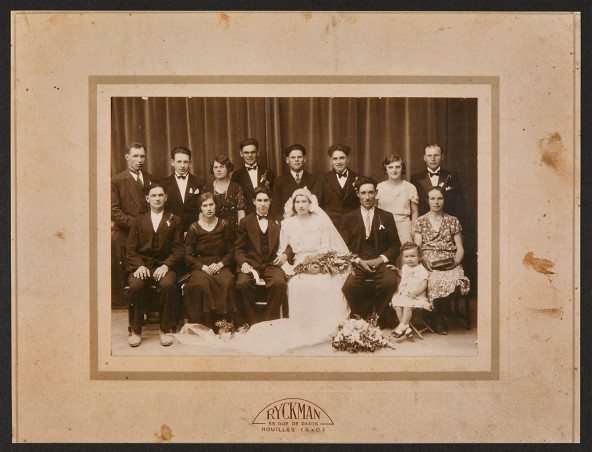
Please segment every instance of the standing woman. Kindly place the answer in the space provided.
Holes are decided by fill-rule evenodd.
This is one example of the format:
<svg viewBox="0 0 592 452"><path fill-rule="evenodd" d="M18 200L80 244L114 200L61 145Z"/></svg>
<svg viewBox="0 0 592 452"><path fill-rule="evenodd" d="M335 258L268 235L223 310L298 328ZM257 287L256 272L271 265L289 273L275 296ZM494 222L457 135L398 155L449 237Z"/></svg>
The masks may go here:
<svg viewBox="0 0 592 452"><path fill-rule="evenodd" d="M190 226L186 236L185 261L186 266L191 270L191 276L184 288L185 305L189 323L200 323L214 329L215 322L222 319L230 321L237 315L235 278L229 267L232 262L234 243L234 236L228 221L216 216L216 206L214 195L208 192L204 192L198 197L199 219Z"/></svg>
<svg viewBox="0 0 592 452"><path fill-rule="evenodd" d="M402 178L406 171L405 164L399 156L391 154L386 156L383 162L384 173L388 176L386 180L378 184L377 189L377 197L378 207L383 209L392 213L395 221L399 237L402 244L413 240L412 226L415 222L418 216L418 204L419 200L417 190L415 186Z"/></svg>
<svg viewBox="0 0 592 452"><path fill-rule="evenodd" d="M204 190L213 194L218 208L217 217L228 221L233 232L237 231L238 223L245 215L245 201L242 188L238 183L230 181L230 175L234 168L234 166L228 157L224 155L220 155L215 157L210 166L209 172L214 175L215 179L206 185Z"/></svg>
<svg viewBox="0 0 592 452"><path fill-rule="evenodd" d="M441 187L435 186L428 190L428 201L430 210L427 214L420 216L414 224L415 240L422 252L422 262L429 272L427 292L428 300L435 306L435 329L438 334L447 334L447 328L443 320L442 312L446 310L447 303L458 289L462 295L468 294L470 283L469 279L465 276L461 262L464 256L464 250L461 233L461 225L457 218L443 212L445 190Z"/></svg>

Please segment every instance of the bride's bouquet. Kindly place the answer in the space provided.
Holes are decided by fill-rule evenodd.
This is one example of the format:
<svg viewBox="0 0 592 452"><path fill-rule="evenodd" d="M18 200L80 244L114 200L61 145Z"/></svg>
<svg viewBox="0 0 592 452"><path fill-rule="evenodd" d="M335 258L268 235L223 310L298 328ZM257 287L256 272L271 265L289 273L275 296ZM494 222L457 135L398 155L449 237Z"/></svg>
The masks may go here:
<svg viewBox="0 0 592 452"><path fill-rule="evenodd" d="M366 352L373 352L382 348L394 348L391 343L384 339L380 329L377 325L378 320L378 316L375 312L372 316L365 320L356 315L355 318L342 321L338 326L338 331L332 342L333 348L351 353Z"/></svg>
<svg viewBox="0 0 592 452"><path fill-rule="evenodd" d="M352 270L352 262L355 256L351 253L342 252L331 250L325 250L306 257L303 261L294 267L294 274L319 274L317 273L328 274L334 276L338 274L349 274Z"/></svg>

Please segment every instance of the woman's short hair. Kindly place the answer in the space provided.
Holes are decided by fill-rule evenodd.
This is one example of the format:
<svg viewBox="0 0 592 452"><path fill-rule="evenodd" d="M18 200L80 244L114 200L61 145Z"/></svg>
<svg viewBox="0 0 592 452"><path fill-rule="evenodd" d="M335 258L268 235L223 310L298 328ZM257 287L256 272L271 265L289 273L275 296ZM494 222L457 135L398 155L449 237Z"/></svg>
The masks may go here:
<svg viewBox="0 0 592 452"><path fill-rule="evenodd" d="M394 154L390 154L385 157L385 158L382 163L384 173L387 174L386 168L389 164L397 162L401 162L401 174L404 175L406 174L406 165L404 161L402 160L400 156Z"/></svg>
<svg viewBox="0 0 592 452"><path fill-rule="evenodd" d="M419 255L420 250L420 246L415 243L411 241L406 241L406 242L402 244L400 248L400 252L401 254L405 251L413 249L417 249Z"/></svg>
<svg viewBox="0 0 592 452"><path fill-rule="evenodd" d="M210 165L209 172L210 174L214 174L213 167L216 162L222 165L226 166L228 173L232 172L234 168L234 166L227 155L220 155L215 157L212 161Z"/></svg>
<svg viewBox="0 0 592 452"><path fill-rule="evenodd" d="M427 190L427 192L428 196L430 192L435 190L440 192L443 195L441 196L445 196L446 191L445 190L443 187L439 186L433 186Z"/></svg>
<svg viewBox="0 0 592 452"><path fill-rule="evenodd" d="M198 197L197 205L200 210L202 205L206 200L211 199L213 200L216 207L216 212L218 208L218 206L215 197L211 192L202 192Z"/></svg>

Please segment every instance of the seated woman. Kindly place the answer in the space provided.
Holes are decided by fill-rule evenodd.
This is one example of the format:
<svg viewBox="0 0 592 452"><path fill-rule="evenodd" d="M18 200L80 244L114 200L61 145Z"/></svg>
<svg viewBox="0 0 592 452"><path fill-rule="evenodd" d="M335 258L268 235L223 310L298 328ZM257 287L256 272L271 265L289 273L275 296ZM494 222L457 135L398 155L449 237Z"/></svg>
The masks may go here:
<svg viewBox="0 0 592 452"><path fill-rule="evenodd" d="M288 275L293 275L288 284L289 317L257 323L250 328L246 333L234 335L230 341L215 335L210 331L189 323L175 336L181 343L212 347L259 355L275 355L284 353L297 348L326 342L328 347L340 322L347 319L350 312L347 301L342 292L342 287L351 269L351 258L348 248L329 218L318 206L317 198L306 188L296 190L286 204L285 211L288 218L282 220L278 253L278 262ZM287 263L287 258L284 252L289 245L294 253L294 266Z"/></svg>
<svg viewBox="0 0 592 452"><path fill-rule="evenodd" d="M205 186L204 191L213 194L217 207L217 214L218 218L226 220L233 232L237 232L238 223L245 215L245 200L242 188L239 184L230 180L230 175L234 168L233 164L227 156L223 155L215 157L210 166L209 172L216 178Z"/></svg>
<svg viewBox="0 0 592 452"><path fill-rule="evenodd" d="M450 300L458 289L462 295L468 294L470 283L469 279L465 277L461 262L464 256L464 251L461 233L461 225L457 218L443 213L444 199L444 188L435 186L428 190L428 199L430 210L427 214L419 217L414 225L415 240L422 251L422 262L429 272L427 293L428 299L435 306L434 329L439 334L447 334L447 329L442 314Z"/></svg>
<svg viewBox="0 0 592 452"><path fill-rule="evenodd" d="M216 216L216 205L213 194L205 192L198 197L198 204L200 211L199 220L191 225L186 235L185 264L191 271L190 279L184 287L185 304L189 323L198 323L214 329L216 321L223 319L228 321L235 317L237 312L235 278L229 267L232 262L234 237L230 228L229 222Z"/></svg>
<svg viewBox="0 0 592 452"><path fill-rule="evenodd" d="M397 155L390 154L386 156L382 163L384 171L388 179L378 184L377 189L377 206L392 213L395 221L401 244L403 244L409 241L413 241L412 232L412 225L416 220L418 216L418 204L419 200L417 190L415 186L402 178L406 171L405 165L401 158Z"/></svg>

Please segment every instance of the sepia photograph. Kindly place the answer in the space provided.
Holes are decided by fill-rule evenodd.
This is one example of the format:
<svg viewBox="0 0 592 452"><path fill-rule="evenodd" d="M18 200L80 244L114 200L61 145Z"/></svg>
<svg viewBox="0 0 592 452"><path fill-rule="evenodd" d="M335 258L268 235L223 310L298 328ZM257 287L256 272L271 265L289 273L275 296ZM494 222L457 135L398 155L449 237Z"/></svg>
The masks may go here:
<svg viewBox="0 0 592 452"><path fill-rule="evenodd" d="M342 356L380 352L379 356L469 356L477 354L477 119L477 98L365 97L111 97L112 355L233 355Z"/></svg>

